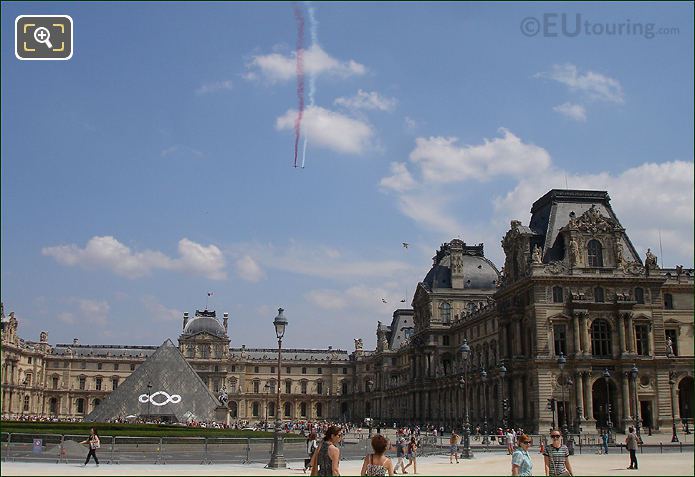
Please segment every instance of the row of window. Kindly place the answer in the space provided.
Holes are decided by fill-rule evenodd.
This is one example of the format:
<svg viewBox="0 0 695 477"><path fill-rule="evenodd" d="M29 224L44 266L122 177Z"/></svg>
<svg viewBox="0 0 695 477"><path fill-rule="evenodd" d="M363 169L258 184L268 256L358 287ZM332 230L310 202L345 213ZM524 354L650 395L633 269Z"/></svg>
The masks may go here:
<svg viewBox="0 0 695 477"><path fill-rule="evenodd" d="M610 326L606 320L601 319L597 319L592 322L590 333L592 350L592 356L603 357L608 357L612 356L612 336ZM651 354L649 337L649 324L638 323L634 325L634 331L636 350L637 355L644 356L648 356ZM556 355L563 354L568 355L567 342L567 328L565 324L556 324L553 326L554 344L554 350ZM665 339L671 339L674 354L678 356L677 335L677 330L673 329L665 329Z"/></svg>
<svg viewBox="0 0 695 477"><path fill-rule="evenodd" d="M96 370L107 370L104 366L105 363L97 362L96 365L97 365ZM87 361L79 361L79 369L87 369ZM120 363L112 363L112 370L116 371L120 370ZM49 364L49 367L59 368L60 366L59 362L54 362ZM66 369L70 367L69 361L64 361L61 366ZM134 371L137 365L134 363L130 363L129 366L130 371Z"/></svg>
<svg viewBox="0 0 695 477"><path fill-rule="evenodd" d="M440 318L443 323L451 323L451 318L452 308L451 304L447 302L443 302L439 307L440 313ZM468 302L466 305L466 311L469 313L473 313L486 304L482 301L477 303L473 302Z"/></svg>
<svg viewBox="0 0 695 477"><path fill-rule="evenodd" d="M95 377L95 390L107 390L103 386L103 378L99 377ZM78 379L78 386L79 390L86 390L86 377L80 376ZM52 389L57 390L59 385L59 376L52 376ZM111 379L112 390L114 390L118 387L119 381L119 377L115 377Z"/></svg>
<svg viewBox="0 0 695 477"><path fill-rule="evenodd" d="M260 417L261 407L261 403L257 402L252 402L252 417ZM289 418L292 417L292 406L290 402L286 402L283 406L283 413L285 418ZM307 418L308 403L302 402L299 407L299 411L300 417ZM269 402L266 409L268 417L275 417L275 402ZM323 417L323 407L322 403L317 403L314 405L315 411L315 417Z"/></svg>

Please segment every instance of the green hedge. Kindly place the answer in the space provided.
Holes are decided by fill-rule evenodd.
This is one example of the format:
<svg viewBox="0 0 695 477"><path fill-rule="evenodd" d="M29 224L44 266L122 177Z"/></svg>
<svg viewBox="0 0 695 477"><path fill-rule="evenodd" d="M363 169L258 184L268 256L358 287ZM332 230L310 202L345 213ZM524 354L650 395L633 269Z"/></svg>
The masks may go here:
<svg viewBox="0 0 695 477"><path fill-rule="evenodd" d="M267 438L272 437L272 432L225 429L213 429L167 425L149 424L105 423L77 422L47 422L25 421L0 421L0 432L42 434L67 434L88 435L91 427L95 427L101 435L118 436L151 437L224 437L260 438ZM293 438L293 434L287 437Z"/></svg>

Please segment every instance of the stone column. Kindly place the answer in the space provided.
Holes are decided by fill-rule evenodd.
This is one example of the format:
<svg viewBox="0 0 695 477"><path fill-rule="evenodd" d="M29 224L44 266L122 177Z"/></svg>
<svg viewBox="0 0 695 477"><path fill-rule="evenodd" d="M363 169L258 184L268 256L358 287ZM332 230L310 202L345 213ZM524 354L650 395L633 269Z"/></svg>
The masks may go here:
<svg viewBox="0 0 695 477"><path fill-rule="evenodd" d="M589 334L588 314L584 313L580 315L581 332L582 348L582 355L590 355L591 353Z"/></svg>
<svg viewBox="0 0 695 477"><path fill-rule="evenodd" d="M628 341L627 348L628 352L633 353L635 352L634 343L634 333L633 318L630 312L627 316L627 337Z"/></svg>
<svg viewBox="0 0 695 477"><path fill-rule="evenodd" d="M505 324L500 327L500 356L505 358L509 357L508 346L507 347L508 342L507 337L507 325Z"/></svg>
<svg viewBox="0 0 695 477"><path fill-rule="evenodd" d="M515 321L516 337L513 341L515 345L514 348L514 355L523 355L522 344L522 335L521 320L519 319Z"/></svg>
<svg viewBox="0 0 695 477"><path fill-rule="evenodd" d="M579 316L575 314L572 321L573 321L574 346L575 350L575 356L581 355L582 351L580 329Z"/></svg>
<svg viewBox="0 0 695 477"><path fill-rule="evenodd" d="M669 390L670 394L671 406L672 406L674 419L678 422L680 419L680 411L678 403L678 395L677 380L674 376L674 384L669 384L670 388Z"/></svg>
<svg viewBox="0 0 695 477"><path fill-rule="evenodd" d="M630 414L630 385L629 387L630 373L625 371L622 376L622 424L623 428L627 428L627 424L632 418Z"/></svg>
<svg viewBox="0 0 695 477"><path fill-rule="evenodd" d="M576 385L576 396L577 406L581 408L581 413L578 417L580 421L583 421L584 419L586 408L585 409L584 398L583 374L580 370L576 375L575 379Z"/></svg>
<svg viewBox="0 0 695 477"><path fill-rule="evenodd" d="M587 420L593 420L593 403L592 396L591 375L590 371L583 374L584 381L585 401L586 408L585 411L585 415Z"/></svg>
<svg viewBox="0 0 695 477"><path fill-rule="evenodd" d="M626 353L625 330L624 317L623 313L619 312L617 318L617 324L619 335L619 354L622 355Z"/></svg>

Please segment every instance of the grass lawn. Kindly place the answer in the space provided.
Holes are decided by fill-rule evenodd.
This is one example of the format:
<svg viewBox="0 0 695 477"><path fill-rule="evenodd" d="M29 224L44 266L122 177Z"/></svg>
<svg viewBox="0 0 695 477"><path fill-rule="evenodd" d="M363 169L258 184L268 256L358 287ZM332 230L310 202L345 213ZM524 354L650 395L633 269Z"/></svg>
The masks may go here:
<svg viewBox="0 0 695 477"><path fill-rule="evenodd" d="M272 431L267 432L227 429L211 429L168 425L146 424L74 422L46 422L24 421L4 421L0 422L0 433L54 434L88 435L91 427L96 427L100 435L115 436L154 437L230 437L253 438L269 438L273 435ZM288 438L304 439L302 437L291 433Z"/></svg>

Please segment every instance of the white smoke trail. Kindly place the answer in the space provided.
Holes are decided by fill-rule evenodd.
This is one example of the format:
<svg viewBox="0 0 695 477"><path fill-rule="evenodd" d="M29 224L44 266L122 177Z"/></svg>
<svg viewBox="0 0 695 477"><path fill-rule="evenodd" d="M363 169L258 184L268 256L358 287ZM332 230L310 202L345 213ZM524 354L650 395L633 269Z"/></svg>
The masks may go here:
<svg viewBox="0 0 695 477"><path fill-rule="evenodd" d="M318 46L318 32L317 34L318 23L315 17L315 10L310 1L306 1L305 4L307 8L309 18L310 28L311 43L310 50ZM309 78L309 91L308 95L309 99L309 107L313 107L315 102L316 82L316 76L312 69L310 69ZM302 161L301 167L304 168L305 164L308 139L306 135L305 135L304 139Z"/></svg>

